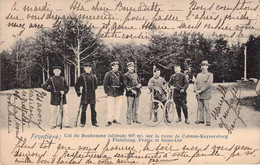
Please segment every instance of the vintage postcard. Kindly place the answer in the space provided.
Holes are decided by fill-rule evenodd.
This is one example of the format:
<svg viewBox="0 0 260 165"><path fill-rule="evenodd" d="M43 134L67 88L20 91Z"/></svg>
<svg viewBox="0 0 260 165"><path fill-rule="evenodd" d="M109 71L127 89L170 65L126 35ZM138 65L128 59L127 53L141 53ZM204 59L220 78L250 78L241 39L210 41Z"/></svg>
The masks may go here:
<svg viewBox="0 0 260 165"><path fill-rule="evenodd" d="M24 0L1 0L0 61L0 161L0 165L29 164L230 164L260 164L260 158L260 49L259 0L231 0L227 1L201 0L49 0L42 1Z"/></svg>

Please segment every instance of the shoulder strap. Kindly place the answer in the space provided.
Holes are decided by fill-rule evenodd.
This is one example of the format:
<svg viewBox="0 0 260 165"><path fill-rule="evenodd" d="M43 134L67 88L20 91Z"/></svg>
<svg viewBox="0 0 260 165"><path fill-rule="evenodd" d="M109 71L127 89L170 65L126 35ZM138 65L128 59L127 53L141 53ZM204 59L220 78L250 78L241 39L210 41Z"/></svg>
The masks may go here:
<svg viewBox="0 0 260 165"><path fill-rule="evenodd" d="M114 74L115 75L118 80L119 80L119 76L112 71L111 70L112 74Z"/></svg>

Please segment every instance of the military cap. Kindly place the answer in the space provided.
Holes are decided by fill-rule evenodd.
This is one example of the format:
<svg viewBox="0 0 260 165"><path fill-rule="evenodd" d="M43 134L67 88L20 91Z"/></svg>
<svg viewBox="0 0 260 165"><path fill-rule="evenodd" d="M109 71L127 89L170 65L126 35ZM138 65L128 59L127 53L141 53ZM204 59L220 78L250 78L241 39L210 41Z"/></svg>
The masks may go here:
<svg viewBox="0 0 260 165"><path fill-rule="evenodd" d="M127 67L134 66L134 62L128 62L127 65Z"/></svg>
<svg viewBox="0 0 260 165"><path fill-rule="evenodd" d="M63 69L59 66L53 66L52 69L55 70L53 69L58 69L62 70Z"/></svg>
<svg viewBox="0 0 260 165"><path fill-rule="evenodd" d="M110 65L112 65L110 66L119 65L119 62L118 61L114 61L113 62L112 61Z"/></svg>
<svg viewBox="0 0 260 165"><path fill-rule="evenodd" d="M84 67L93 67L93 64L89 62L90 63L86 63L85 62Z"/></svg>

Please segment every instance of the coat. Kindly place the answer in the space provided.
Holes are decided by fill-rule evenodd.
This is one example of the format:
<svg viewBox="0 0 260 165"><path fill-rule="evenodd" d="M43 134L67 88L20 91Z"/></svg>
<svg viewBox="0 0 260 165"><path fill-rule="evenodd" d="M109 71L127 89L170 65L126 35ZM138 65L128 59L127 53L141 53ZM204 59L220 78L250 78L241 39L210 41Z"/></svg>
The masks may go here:
<svg viewBox="0 0 260 165"><path fill-rule="evenodd" d="M189 84L186 76L184 75L186 74L180 73L177 73L173 74L170 78L169 83L169 87L172 86L176 87L174 89L174 97L182 96L187 95L186 91L188 87ZM185 92L180 92L181 89L185 90L183 91Z"/></svg>
<svg viewBox="0 0 260 165"><path fill-rule="evenodd" d="M104 89L105 93L109 96L115 97L123 95L124 91L123 77L122 73L118 71L119 72L113 72L112 70L108 72L105 75L103 85L104 83Z"/></svg>
<svg viewBox="0 0 260 165"><path fill-rule="evenodd" d="M75 85L75 90L78 96L82 95L81 100L81 104L95 104L96 102L96 96L95 91L97 88L97 79L95 75L93 74L83 73L85 74L81 74L77 81ZM80 87L84 87L82 89L82 91L80 91Z"/></svg>
<svg viewBox="0 0 260 165"><path fill-rule="evenodd" d="M127 90L126 91L126 96L134 97L137 96L136 97L140 95L141 93L141 89L136 87L138 84L141 84L140 80L137 74L136 73L132 73L128 72L124 74L123 78L124 84ZM135 90L137 92L136 95L131 92L133 91L131 90Z"/></svg>
<svg viewBox="0 0 260 165"><path fill-rule="evenodd" d="M212 91L211 87L212 89L213 79L213 74L209 72L205 72L205 73L202 72L198 74L194 84L194 91L199 90L203 91L200 93L198 98L201 99L203 99L208 100L212 98Z"/></svg>
<svg viewBox="0 0 260 165"><path fill-rule="evenodd" d="M151 78L148 83L148 88L151 89L149 90L154 89L154 99L158 100L162 102L166 101L166 91L164 89L166 82L164 78L160 77L155 77L155 76Z"/></svg>
<svg viewBox="0 0 260 165"><path fill-rule="evenodd" d="M51 92L51 99L50 104L53 105L60 105L61 99L61 95L60 91L64 91L65 95L64 93L63 100L63 104L66 104L66 94L68 93L69 89L69 88L65 79L63 78L65 77L57 76L52 76L44 82L41 86L43 89L49 92Z"/></svg>

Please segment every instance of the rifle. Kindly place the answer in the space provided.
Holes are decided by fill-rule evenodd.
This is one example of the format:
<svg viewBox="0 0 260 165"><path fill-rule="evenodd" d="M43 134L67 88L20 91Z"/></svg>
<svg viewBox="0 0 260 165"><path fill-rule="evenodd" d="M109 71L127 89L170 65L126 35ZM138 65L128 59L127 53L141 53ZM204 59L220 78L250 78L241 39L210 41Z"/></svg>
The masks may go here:
<svg viewBox="0 0 260 165"><path fill-rule="evenodd" d="M62 129L63 117L63 94L61 94L60 108L61 119L60 128L61 129Z"/></svg>
<svg viewBox="0 0 260 165"><path fill-rule="evenodd" d="M77 127L78 120L80 112L81 106L82 105L81 102L80 100L80 102L77 115L76 118L76 120L74 126Z"/></svg>

